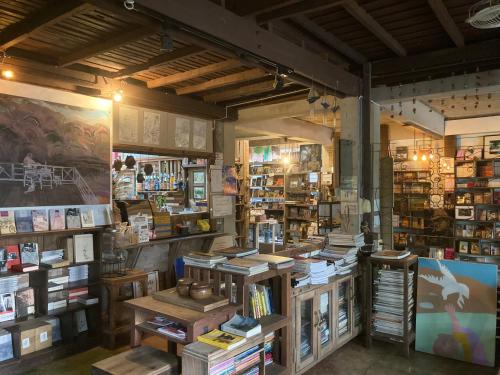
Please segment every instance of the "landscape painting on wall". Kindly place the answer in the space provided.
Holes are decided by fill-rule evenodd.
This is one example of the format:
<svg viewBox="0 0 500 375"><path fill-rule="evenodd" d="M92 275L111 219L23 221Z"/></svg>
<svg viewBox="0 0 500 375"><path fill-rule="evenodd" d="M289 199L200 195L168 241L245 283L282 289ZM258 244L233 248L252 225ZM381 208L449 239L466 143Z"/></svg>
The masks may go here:
<svg viewBox="0 0 500 375"><path fill-rule="evenodd" d="M4 94L0 94L0 192L0 207L50 206L63 205L110 204L110 134L111 112L109 108L97 109L86 108Z"/></svg>
<svg viewBox="0 0 500 375"><path fill-rule="evenodd" d="M496 312L497 265L492 264L423 258L419 258L418 273L416 328L416 338L415 349L421 351L454 359L487 366L494 366L495 358Z"/></svg>

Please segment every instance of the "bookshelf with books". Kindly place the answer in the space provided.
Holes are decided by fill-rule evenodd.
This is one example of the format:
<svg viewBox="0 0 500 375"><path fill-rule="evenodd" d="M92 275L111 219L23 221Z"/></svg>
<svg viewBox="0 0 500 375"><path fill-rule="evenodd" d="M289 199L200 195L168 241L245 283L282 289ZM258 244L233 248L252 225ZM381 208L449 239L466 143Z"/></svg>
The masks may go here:
<svg viewBox="0 0 500 375"><path fill-rule="evenodd" d="M318 233L318 204L320 192L321 181L321 173L314 171L301 171L297 169L292 169L286 177L285 229L285 242L290 243L297 242Z"/></svg>
<svg viewBox="0 0 500 375"><path fill-rule="evenodd" d="M456 170L455 200L456 198L454 235L456 254L459 259L465 259L478 260L482 257L494 258L500 255L500 167L500 159L477 159L467 160L458 150L455 162Z"/></svg>
<svg viewBox="0 0 500 375"><path fill-rule="evenodd" d="M42 326L44 322L51 322L53 335L50 345L39 346L28 354L18 349L20 343L13 338L14 358L0 362L0 372L8 372L13 374L25 372L45 362L94 347L100 343L100 288L99 279L100 265L99 261L103 227L82 227L79 216L79 227L73 227L71 217L60 225L56 221L49 219L46 225L37 220L30 226L26 214L26 218L18 216L15 233L1 233L0 238L1 261L0 288L3 292L12 287L12 283L1 283L11 278L20 278L16 287L17 291L12 290L17 299L13 306L14 318L0 322L1 328L12 331L14 335L34 325ZM85 265L87 277L76 280L71 279L70 269ZM68 250L68 241L83 235L86 242ZM33 211L44 211L42 208ZM86 262L82 257L88 257Z"/></svg>

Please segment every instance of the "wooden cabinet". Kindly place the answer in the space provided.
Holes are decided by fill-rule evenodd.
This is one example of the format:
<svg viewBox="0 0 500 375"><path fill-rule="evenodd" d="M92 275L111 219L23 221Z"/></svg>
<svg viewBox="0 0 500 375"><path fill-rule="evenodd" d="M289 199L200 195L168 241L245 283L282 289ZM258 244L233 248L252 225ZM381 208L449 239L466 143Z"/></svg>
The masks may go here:
<svg viewBox="0 0 500 375"><path fill-rule="evenodd" d="M359 277L352 275L331 278L330 284L320 285L312 285L292 290L292 326L295 330L292 347L296 348L293 360L293 373L300 374L306 371L323 359L358 335L361 329L361 308L359 304L361 297L361 285L358 281Z"/></svg>

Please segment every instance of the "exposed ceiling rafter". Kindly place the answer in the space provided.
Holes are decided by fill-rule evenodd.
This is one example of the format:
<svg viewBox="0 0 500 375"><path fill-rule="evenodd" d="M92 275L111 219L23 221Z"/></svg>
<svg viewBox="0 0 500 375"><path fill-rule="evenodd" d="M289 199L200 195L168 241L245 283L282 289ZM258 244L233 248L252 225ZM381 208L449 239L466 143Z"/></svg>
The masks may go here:
<svg viewBox="0 0 500 375"><path fill-rule="evenodd" d="M427 0L430 6L434 12L439 21L449 36L457 47L463 47L465 44L464 38L462 34L451 16L448 11L442 0Z"/></svg>
<svg viewBox="0 0 500 375"><path fill-rule="evenodd" d="M153 57L144 63L130 66L119 71L113 74L113 78L123 79L150 69L160 66L172 63L178 60L186 58L200 53L206 50L205 49L197 46L188 46L186 47L178 48L171 52L166 52L159 55Z"/></svg>
<svg viewBox="0 0 500 375"><path fill-rule="evenodd" d="M149 26L144 26L121 33L119 33L112 37L102 42L94 42L86 47L80 49L60 58L58 64L58 65L63 67L71 65L81 61L103 53L144 38L157 32L160 31L160 27L153 27Z"/></svg>
<svg viewBox="0 0 500 375"><path fill-rule="evenodd" d="M371 32L389 48L395 53L400 56L408 55L404 47L382 26L369 14L354 0L346 0L342 5L348 13L352 16L360 23Z"/></svg>
<svg viewBox="0 0 500 375"><path fill-rule="evenodd" d="M231 69L241 66L240 60L236 59L230 59L224 61L212 64L198 68L162 77L148 81L147 84L148 88L154 88L168 85L200 77L204 75L212 73L219 72Z"/></svg>
<svg viewBox="0 0 500 375"><path fill-rule="evenodd" d="M193 85L176 89L177 95L183 95L190 94L222 87L227 86L234 84L261 78L268 74L262 69L258 68L254 68L241 72L232 74L217 78L195 85Z"/></svg>
<svg viewBox="0 0 500 375"><path fill-rule="evenodd" d="M43 28L47 27L86 9L91 9L92 5L85 3L80 0L66 0L64 1L53 1L39 11L21 21L15 23L7 27L0 32L0 49L4 50L21 42Z"/></svg>

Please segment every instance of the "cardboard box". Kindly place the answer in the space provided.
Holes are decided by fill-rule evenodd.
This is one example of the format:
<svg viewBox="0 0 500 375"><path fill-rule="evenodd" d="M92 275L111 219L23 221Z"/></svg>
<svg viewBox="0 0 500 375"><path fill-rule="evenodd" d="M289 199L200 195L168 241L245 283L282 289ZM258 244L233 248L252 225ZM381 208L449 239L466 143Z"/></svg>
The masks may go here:
<svg viewBox="0 0 500 375"><path fill-rule="evenodd" d="M34 326L30 320L19 325L6 328L12 335L13 349L15 358L18 358L31 353L35 352L35 344L36 326Z"/></svg>
<svg viewBox="0 0 500 375"><path fill-rule="evenodd" d="M35 334L35 352L52 346L52 328L51 324L44 321L38 321Z"/></svg>

